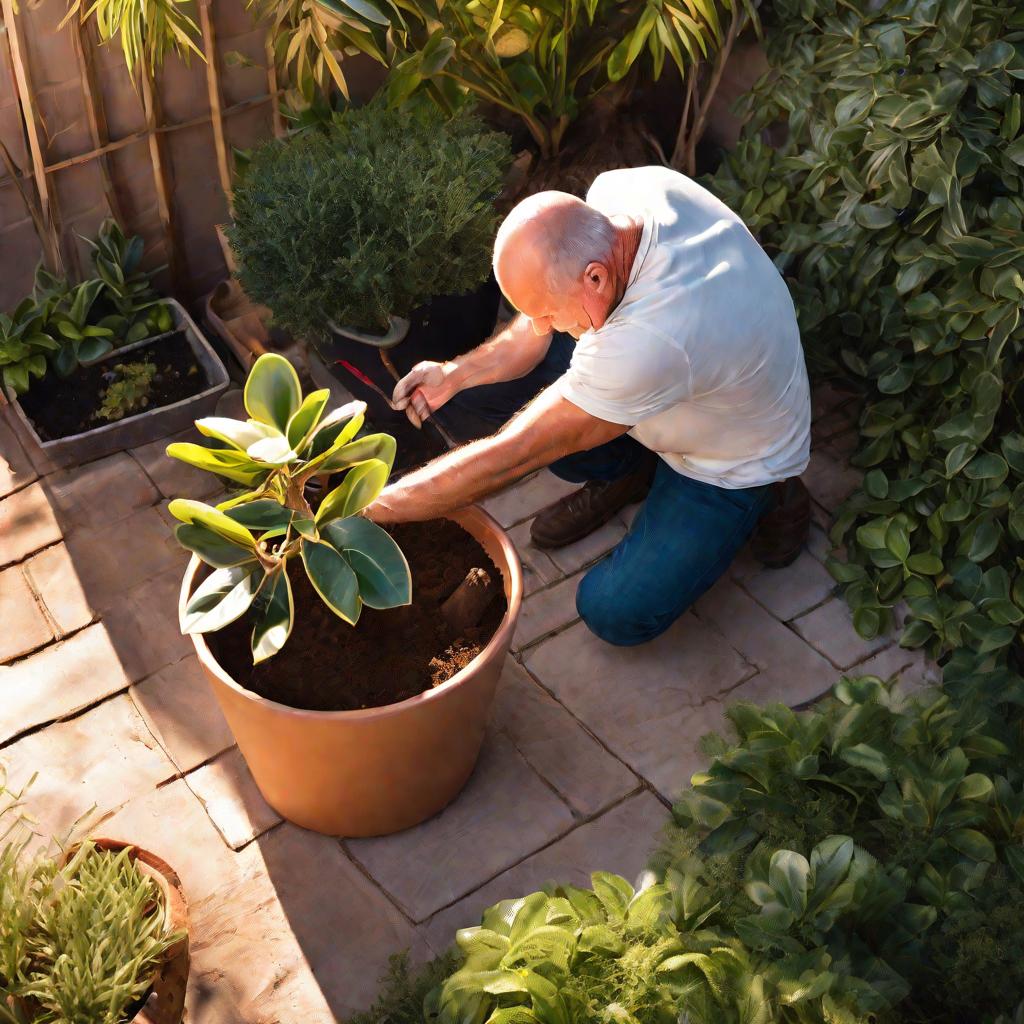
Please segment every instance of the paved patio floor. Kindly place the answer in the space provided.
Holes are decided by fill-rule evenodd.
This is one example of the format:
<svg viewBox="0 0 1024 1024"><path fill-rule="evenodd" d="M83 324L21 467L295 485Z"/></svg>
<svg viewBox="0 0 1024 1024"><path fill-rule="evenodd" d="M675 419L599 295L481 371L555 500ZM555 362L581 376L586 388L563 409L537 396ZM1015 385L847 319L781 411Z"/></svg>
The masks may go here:
<svg viewBox="0 0 1024 1024"><path fill-rule="evenodd" d="M740 698L801 704L820 696L845 670L886 676L901 671L909 684L934 678L934 668L888 639L860 641L824 567L827 517L858 479L845 461L853 445L849 405L826 388L815 393L815 449L806 480L816 501L810 549L785 571L763 571L744 553L725 578L664 636L642 648L619 650L596 640L575 617L574 593L580 574L623 536L633 510L573 547L545 554L528 544L530 515L567 488L545 471L486 502L488 508L511 532L523 556L528 593L478 769L462 795L439 816L405 833L382 839L341 841L285 824L261 799L176 621L176 596L186 557L174 542L166 504L171 496L210 497L211 478L163 457L166 440L64 472L37 473L15 437L8 409L0 409L0 759L14 787L38 773L27 800L42 829L59 834L92 807L92 831L131 840L158 853L178 869L190 900L193 960L187 1019L197 1024L319 1024L341 1019L371 1002L390 953L408 947L420 958L445 949L459 926L476 923L482 907L555 879L584 883L598 867L635 877L664 825L671 800L703 764L697 741L722 723L726 702Z"/></svg>

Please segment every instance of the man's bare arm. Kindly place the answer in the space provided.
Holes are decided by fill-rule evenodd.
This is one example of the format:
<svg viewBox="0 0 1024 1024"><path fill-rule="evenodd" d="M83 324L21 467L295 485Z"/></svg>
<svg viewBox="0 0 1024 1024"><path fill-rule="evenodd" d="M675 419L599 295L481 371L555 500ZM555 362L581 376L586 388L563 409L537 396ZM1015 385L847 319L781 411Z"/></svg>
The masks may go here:
<svg viewBox="0 0 1024 1024"><path fill-rule="evenodd" d="M553 388L549 388L519 413L498 433L450 452L389 486L365 512L368 517L380 523L430 519L470 504L504 487L532 471L574 452L591 449L625 433L631 428L594 417L566 400Z"/></svg>
<svg viewBox="0 0 1024 1024"><path fill-rule="evenodd" d="M544 359L553 337L550 332L539 336L533 331L530 320L518 314L490 339L468 353L443 363L428 361L419 363L397 383L393 393L393 401L400 408L405 408L411 421L416 425L462 390L487 384L513 380L525 376Z"/></svg>

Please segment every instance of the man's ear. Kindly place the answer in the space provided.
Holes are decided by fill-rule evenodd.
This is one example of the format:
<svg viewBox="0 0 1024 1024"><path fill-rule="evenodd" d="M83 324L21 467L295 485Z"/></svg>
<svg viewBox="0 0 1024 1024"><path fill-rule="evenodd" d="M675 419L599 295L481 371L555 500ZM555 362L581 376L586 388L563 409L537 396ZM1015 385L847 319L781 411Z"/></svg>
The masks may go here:
<svg viewBox="0 0 1024 1024"><path fill-rule="evenodd" d="M610 277L608 268L600 262L590 262L585 269L583 277L584 290L588 293L602 296L608 288Z"/></svg>

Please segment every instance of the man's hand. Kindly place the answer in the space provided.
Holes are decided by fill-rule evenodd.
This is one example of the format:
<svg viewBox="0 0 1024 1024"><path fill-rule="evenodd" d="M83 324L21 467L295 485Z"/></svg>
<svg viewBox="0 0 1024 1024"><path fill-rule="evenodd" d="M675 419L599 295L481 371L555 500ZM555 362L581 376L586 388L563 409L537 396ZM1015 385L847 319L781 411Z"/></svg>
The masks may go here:
<svg viewBox="0 0 1024 1024"><path fill-rule="evenodd" d="M395 385L392 401L396 407L404 410L411 423L419 429L425 420L458 392L459 388L452 378L457 365L451 362L440 363L431 361L425 361L419 363Z"/></svg>

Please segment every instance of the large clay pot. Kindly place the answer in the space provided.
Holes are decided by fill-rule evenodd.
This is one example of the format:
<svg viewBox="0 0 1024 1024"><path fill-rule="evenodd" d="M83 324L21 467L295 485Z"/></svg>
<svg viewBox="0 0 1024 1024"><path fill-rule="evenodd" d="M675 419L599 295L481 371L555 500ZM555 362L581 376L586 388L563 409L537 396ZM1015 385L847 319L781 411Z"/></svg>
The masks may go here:
<svg viewBox="0 0 1024 1024"><path fill-rule="evenodd" d="M496 633L476 659L444 684L396 704L362 710L327 712L296 709L264 698L240 686L219 666L202 635L192 635L200 662L258 786L267 802L289 821L318 832L347 837L385 835L410 827L437 813L456 796L470 776L479 753L492 700L515 629L522 596L522 575L518 555L504 530L482 510L473 506L450 516L481 544L501 573L509 609ZM185 574L180 601L184 609L201 562L194 556Z"/></svg>

